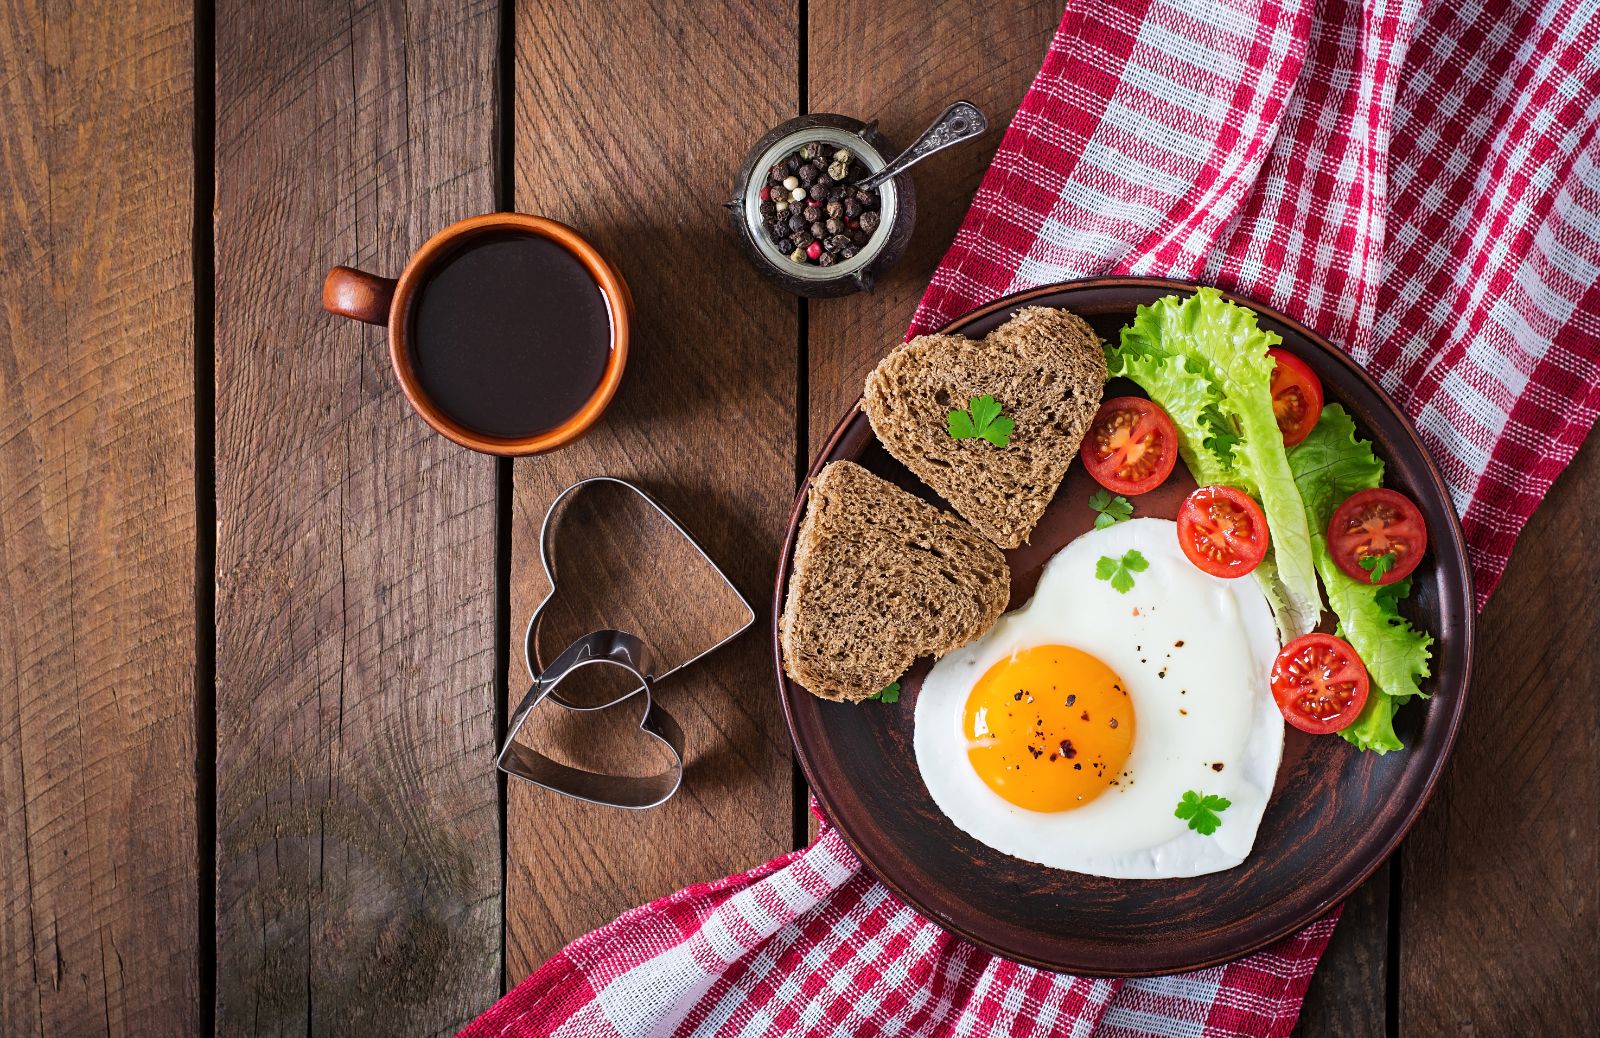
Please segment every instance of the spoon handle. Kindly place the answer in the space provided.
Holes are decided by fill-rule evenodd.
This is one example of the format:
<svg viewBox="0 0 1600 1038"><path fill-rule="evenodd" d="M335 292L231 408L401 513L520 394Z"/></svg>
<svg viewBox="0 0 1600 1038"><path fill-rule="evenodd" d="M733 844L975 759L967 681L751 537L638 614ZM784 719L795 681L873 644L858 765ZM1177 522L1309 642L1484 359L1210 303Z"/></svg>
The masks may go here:
<svg viewBox="0 0 1600 1038"><path fill-rule="evenodd" d="M950 105L912 144L881 170L854 185L858 189L869 190L899 174L923 159L954 144L980 135L988 129L987 119L977 106L967 100L960 100Z"/></svg>

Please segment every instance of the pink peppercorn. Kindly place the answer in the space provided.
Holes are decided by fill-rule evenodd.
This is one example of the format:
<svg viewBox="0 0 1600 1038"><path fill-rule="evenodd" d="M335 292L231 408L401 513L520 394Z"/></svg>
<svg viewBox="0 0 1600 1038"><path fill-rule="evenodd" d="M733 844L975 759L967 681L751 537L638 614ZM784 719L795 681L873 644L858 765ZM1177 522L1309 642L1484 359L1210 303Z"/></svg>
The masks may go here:
<svg viewBox="0 0 1600 1038"><path fill-rule="evenodd" d="M770 187L762 187L759 193L759 197L761 201L766 201L770 200Z"/></svg>
<svg viewBox="0 0 1600 1038"><path fill-rule="evenodd" d="M814 260L818 258L822 252L822 246L818 241L814 241L806 248L806 253L808 257Z"/></svg>

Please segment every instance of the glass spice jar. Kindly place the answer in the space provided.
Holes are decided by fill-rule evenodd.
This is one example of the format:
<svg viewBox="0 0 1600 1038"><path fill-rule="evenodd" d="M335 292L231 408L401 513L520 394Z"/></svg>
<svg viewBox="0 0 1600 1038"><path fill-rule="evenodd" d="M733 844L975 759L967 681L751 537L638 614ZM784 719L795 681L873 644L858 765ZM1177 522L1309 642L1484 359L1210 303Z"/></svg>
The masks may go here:
<svg viewBox="0 0 1600 1038"><path fill-rule="evenodd" d="M915 188L909 175L903 173L879 185L879 224L853 257L825 266L795 262L778 249L763 225L760 191L768 185L768 170L811 142L822 142L831 149L847 149L866 167L866 176L881 170L898 151L876 129L876 125L837 114L813 113L789 120L763 134L747 154L738 171L728 208L732 227L744 253L762 274L789 292L808 297L833 297L871 290L876 280L901 258L910 239L915 219Z"/></svg>

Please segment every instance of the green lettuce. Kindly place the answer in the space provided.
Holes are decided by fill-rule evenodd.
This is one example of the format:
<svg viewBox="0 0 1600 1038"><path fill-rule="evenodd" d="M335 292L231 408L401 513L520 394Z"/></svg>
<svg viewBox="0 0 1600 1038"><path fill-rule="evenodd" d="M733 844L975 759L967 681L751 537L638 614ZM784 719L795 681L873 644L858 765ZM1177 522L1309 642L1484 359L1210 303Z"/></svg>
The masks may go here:
<svg viewBox="0 0 1600 1038"><path fill-rule="evenodd" d="M1310 526L1315 565L1327 594L1329 606L1339 620L1337 633L1351 643L1367 668L1370 684L1369 699L1360 717L1340 734L1359 748L1381 753L1403 747L1392 726L1395 708L1414 696L1424 696L1418 682L1429 675L1431 636L1418 630L1399 614L1397 604L1410 590L1409 579L1385 587L1352 579L1333 563L1325 533L1335 508L1354 492L1380 486L1384 469L1368 442L1359 438L1352 419L1339 404L1328 404L1309 436L1287 454Z"/></svg>
<svg viewBox="0 0 1600 1038"><path fill-rule="evenodd" d="M1243 489L1259 501L1268 521L1272 542L1269 559L1256 571L1286 641L1314 629L1321 615L1321 603L1305 509L1295 483L1271 401L1270 384L1275 364L1266 351L1282 339L1258 327L1254 313L1225 301L1215 289L1201 288L1188 297L1168 296L1138 310L1134 321L1122 330L1120 345L1107 351L1110 375L1131 378L1171 415L1178 430L1180 454L1200 485L1225 484Z"/></svg>

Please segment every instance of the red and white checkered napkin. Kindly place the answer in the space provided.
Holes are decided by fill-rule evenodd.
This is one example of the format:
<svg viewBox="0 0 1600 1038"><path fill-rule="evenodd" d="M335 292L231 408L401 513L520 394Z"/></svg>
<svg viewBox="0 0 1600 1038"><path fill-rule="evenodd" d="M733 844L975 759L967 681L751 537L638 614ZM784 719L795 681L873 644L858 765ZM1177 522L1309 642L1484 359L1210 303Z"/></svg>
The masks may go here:
<svg viewBox="0 0 1600 1038"><path fill-rule="evenodd" d="M1591 428L1600 405L1600 9L1598 0L1303 0L1073 0L962 227L920 306L912 331L932 328L1002 294L1054 281L1106 273L1162 275L1217 284L1296 316L1356 356L1413 416L1449 482L1472 549L1479 604L1496 584L1520 527ZM1287 1035L1334 923L1331 915L1272 948L1227 966L1157 980L1092 980L1038 971L991 956L920 918L866 873L833 829L811 846L743 874L678 892L575 941L467 1029L466 1035L652 1036L657 1035Z"/></svg>

